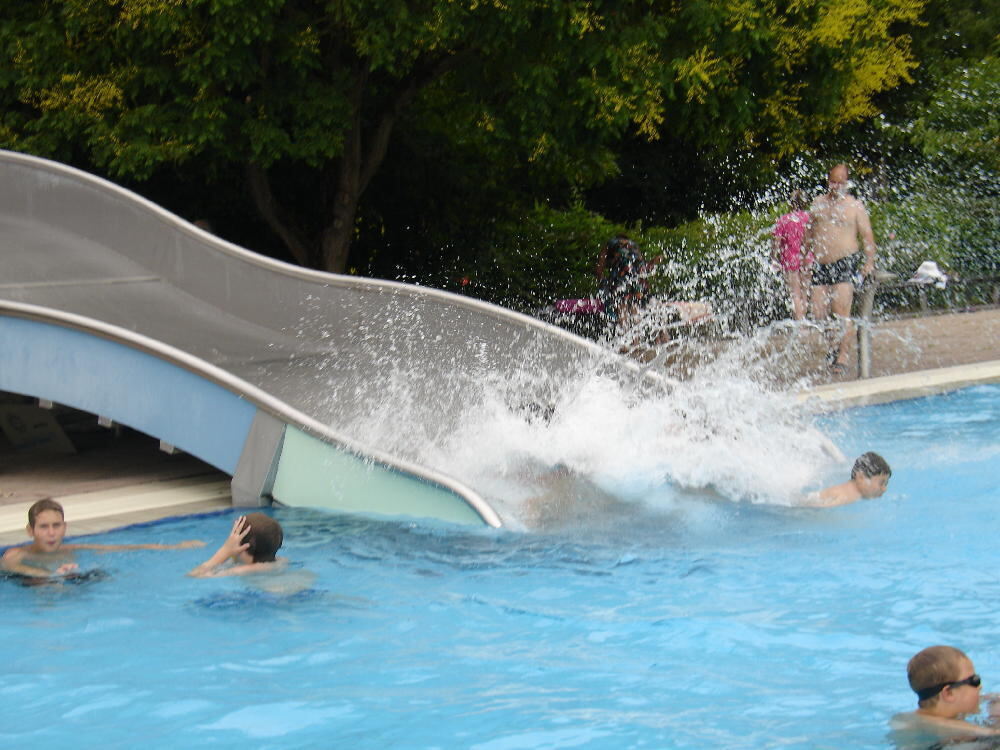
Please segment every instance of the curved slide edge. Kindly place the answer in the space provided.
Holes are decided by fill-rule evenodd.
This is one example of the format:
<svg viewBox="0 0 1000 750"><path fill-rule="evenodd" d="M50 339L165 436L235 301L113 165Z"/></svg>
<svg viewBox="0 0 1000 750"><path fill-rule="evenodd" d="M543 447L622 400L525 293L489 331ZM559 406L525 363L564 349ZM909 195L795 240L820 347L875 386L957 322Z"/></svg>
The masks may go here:
<svg viewBox="0 0 1000 750"><path fill-rule="evenodd" d="M233 476L234 504L259 504L267 494L285 505L432 518L454 523L502 526L499 515L480 495L451 478L355 445L327 427L232 374L176 348L137 333L82 316L27 304L0 300L0 389L64 404L110 418L176 446Z"/></svg>
<svg viewBox="0 0 1000 750"><path fill-rule="evenodd" d="M111 181L63 163L28 154L0 149L0 168L8 170L3 176L8 185L0 203L10 215L31 215L35 221L49 221L67 231L78 231L84 224L92 229L92 241L105 242L119 233L135 232L132 237L150 238L153 224L157 221L179 235L191 238L192 245L182 243L170 246L171 253L160 254L150 267L165 277L171 277L195 255L204 256L208 251L223 263L193 263L194 272L185 271L171 281L197 297L206 292L221 305L239 304L229 311L255 321L261 309L268 315L278 314L282 305L263 295L276 294L287 304L289 290L299 298L333 289L398 296L411 300L424 300L537 334L574 352L607 359L610 353L598 344L542 320L482 300L439 289L397 281L338 274L307 268L256 253L200 228L146 198ZM140 212L119 222L90 222L90 212L106 209L110 199ZM225 259L265 275L244 279L223 272ZM626 359L615 357L622 369L637 374L643 369ZM81 204L68 212L64 199L78 200ZM25 176L17 172L21 170L39 185L21 184ZM79 186L83 192L65 191L65 185ZM136 249L113 244L126 254ZM253 295L246 294L246 283L252 284ZM226 301L219 299L220 290L226 290ZM153 259L147 256L141 262L148 263ZM155 249L144 251L156 256ZM270 283L260 285L261 277Z"/></svg>

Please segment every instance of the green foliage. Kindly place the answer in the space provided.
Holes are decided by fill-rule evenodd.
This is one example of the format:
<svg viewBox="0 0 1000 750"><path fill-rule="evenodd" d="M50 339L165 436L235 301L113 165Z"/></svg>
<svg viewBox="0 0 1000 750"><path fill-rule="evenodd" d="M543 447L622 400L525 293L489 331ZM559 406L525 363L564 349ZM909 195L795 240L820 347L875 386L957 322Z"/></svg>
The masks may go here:
<svg viewBox="0 0 1000 750"><path fill-rule="evenodd" d="M519 183L562 199L615 173L615 144L627 134L644 139L679 136L694 147L725 150L737 144L766 153L791 153L822 134L875 114L873 97L907 79L914 65L905 30L916 21L924 0L799 0L793 3L721 0L669 3L628 0L612 4L574 0L351 0L323 4L308 0L52 0L15 5L0 24L0 146L93 165L113 177L142 181L167 168L214 178L250 162L282 182L266 199L261 199L260 169L251 182L259 209L292 250L340 271L347 256L319 247L335 234L345 242L354 234L357 202L381 165L394 129L404 128L444 140L456 154L474 153L473 163L493 165L487 178L497 185Z"/></svg>
<svg viewBox="0 0 1000 750"><path fill-rule="evenodd" d="M1000 97L1000 58L990 54L979 60L949 66L917 110L916 119L891 129L891 136L909 143L917 154L894 178L899 184L888 201L874 210L888 232L896 234L888 256L890 270L909 277L922 260L933 260L957 276L992 275L1000 274L1000 225L996 220L1000 199L1000 121L995 103Z"/></svg>
<svg viewBox="0 0 1000 750"><path fill-rule="evenodd" d="M31 4L35 12L22 11L21 24L8 20L0 28L0 42L13 67L15 91L5 90L6 97L17 96L17 114L8 119L9 135L5 146L56 157L69 146L88 152L94 164L112 176L144 179L164 164L183 165L197 159L211 159L219 164L256 159L266 165L284 157L314 164L336 155L341 145L338 137L347 108L342 75L315 76L324 66L308 17L287 12L282 0L264 0L250 4L201 1L182 3L171 0L104 2L96 0L64 0L60 2Z"/></svg>
<svg viewBox="0 0 1000 750"><path fill-rule="evenodd" d="M924 260L933 260L949 273L961 277L1000 274L1000 229L996 221L998 201L996 193L983 195L974 188L951 179L947 176L929 172L917 177L904 194L894 200L873 207L872 218L880 245L880 266L904 279L910 277Z"/></svg>
<svg viewBox="0 0 1000 750"><path fill-rule="evenodd" d="M941 80L929 102L921 108L912 127L912 140L932 162L948 165L950 169L961 168L980 168L1000 174L1000 115L996 104L1000 99L1000 57L988 56L969 65L956 68Z"/></svg>
<svg viewBox="0 0 1000 750"><path fill-rule="evenodd" d="M710 300L720 317L739 329L759 325L784 315L784 297L778 276L770 266L771 232L777 214L741 211L732 213L702 214L697 219L673 228L648 228L641 236L649 256L663 256L652 282L652 291L670 300Z"/></svg>
<svg viewBox="0 0 1000 750"><path fill-rule="evenodd" d="M637 242L647 258L656 261L650 280L651 293L673 300L711 300L720 314L740 326L759 324L783 314L783 295L769 263L770 232L775 216L748 213L708 215L674 228L617 226L577 204L562 212L540 204L522 221L498 226L493 253L467 272L475 292L523 311L537 310L561 298L580 298L595 295L597 286L594 270L599 250L614 234L624 231Z"/></svg>
<svg viewBox="0 0 1000 750"><path fill-rule="evenodd" d="M597 288L595 268L600 248L612 237L624 230L577 203L562 211L538 203L522 220L504 222L497 227L494 234L495 244L465 272L472 282L475 290L502 304L524 311L537 310L561 298L581 298L593 296Z"/></svg>

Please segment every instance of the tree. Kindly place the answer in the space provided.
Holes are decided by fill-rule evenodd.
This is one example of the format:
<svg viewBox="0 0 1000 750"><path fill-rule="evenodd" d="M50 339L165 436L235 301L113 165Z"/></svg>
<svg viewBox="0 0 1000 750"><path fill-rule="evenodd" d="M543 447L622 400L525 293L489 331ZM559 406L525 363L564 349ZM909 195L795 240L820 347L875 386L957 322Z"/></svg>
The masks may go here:
<svg viewBox="0 0 1000 750"><path fill-rule="evenodd" d="M872 97L906 79L913 62L899 25L915 22L923 0L787 0L693 0L675 3L646 0L338 0L42 0L13 7L0 26L0 45L6 58L0 77L0 145L67 160L86 161L116 178L144 179L166 166L219 176L238 163L257 210L299 263L341 272L346 265L360 203L400 126L436 134L458 153L472 153L491 166L484 180L529 174L532 184L581 187L603 180L616 169L613 146L626 132L645 139L683 132L693 144L719 148L736 143L784 154L825 131L873 114Z"/></svg>

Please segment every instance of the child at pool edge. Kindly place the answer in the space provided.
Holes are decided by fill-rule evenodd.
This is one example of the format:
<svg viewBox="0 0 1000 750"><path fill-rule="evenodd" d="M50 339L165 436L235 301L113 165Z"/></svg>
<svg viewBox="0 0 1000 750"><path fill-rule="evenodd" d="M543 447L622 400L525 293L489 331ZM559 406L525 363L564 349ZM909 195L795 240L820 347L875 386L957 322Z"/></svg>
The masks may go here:
<svg viewBox="0 0 1000 750"><path fill-rule="evenodd" d="M948 740L972 740L977 737L1000 735L1000 728L966 721L963 717L980 713L980 700L985 699L990 703L988 723L994 722L1000 712L1000 697L994 694L980 696L981 681L971 661L964 652L954 647L939 645L923 649L910 659L907 668L908 681L918 698L917 711L897 714L890 721L893 739L899 747L925 746L929 743L953 744Z"/></svg>
<svg viewBox="0 0 1000 750"><path fill-rule="evenodd" d="M853 467L850 480L810 494L806 499L807 504L819 507L830 507L848 504L864 499L872 499L882 496L887 488L892 471L885 459L875 452L866 452L857 459Z"/></svg>
<svg viewBox="0 0 1000 750"><path fill-rule="evenodd" d="M194 577L207 577L238 576L272 571L281 566L287 561L283 558L277 558L276 554L283 541L283 531L279 522L262 513L254 512L236 519L228 537L214 554L207 560L190 571L188 575ZM229 567L222 567L229 559L234 563Z"/></svg>
<svg viewBox="0 0 1000 750"><path fill-rule="evenodd" d="M56 501L48 498L35 502L29 509L26 530L33 541L29 544L8 548L0 561L0 568L9 572L35 578L72 575L79 570L72 553L77 550L92 550L100 552L147 549L164 550L181 549L204 546L205 542L198 540L187 540L173 545L151 544L114 545L81 543L63 544L67 528L63 506Z"/></svg>

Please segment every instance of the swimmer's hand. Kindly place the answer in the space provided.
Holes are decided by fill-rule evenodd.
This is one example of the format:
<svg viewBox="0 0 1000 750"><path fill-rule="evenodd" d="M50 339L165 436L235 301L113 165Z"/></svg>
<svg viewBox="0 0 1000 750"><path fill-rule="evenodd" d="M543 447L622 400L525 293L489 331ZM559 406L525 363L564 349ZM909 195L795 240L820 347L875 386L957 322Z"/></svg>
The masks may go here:
<svg viewBox="0 0 1000 750"><path fill-rule="evenodd" d="M999 719L1000 721L1000 694L995 693L982 694L980 699L988 704L988 708L987 712L989 717L989 723L996 724Z"/></svg>
<svg viewBox="0 0 1000 750"><path fill-rule="evenodd" d="M216 575L216 569L228 560L247 550L250 545L243 540L250 531L250 526L245 517L240 515L235 521L228 537L214 554L207 560L189 571L188 575L195 577L204 577Z"/></svg>
<svg viewBox="0 0 1000 750"><path fill-rule="evenodd" d="M226 557L232 557L247 550L250 545L243 541L249 532L250 528L245 516L240 516L234 522L233 526L229 535L219 550L220 553L225 552Z"/></svg>
<svg viewBox="0 0 1000 750"><path fill-rule="evenodd" d="M57 568L52 575L55 576L62 576L77 572L79 568L78 564L74 563L65 563Z"/></svg>

